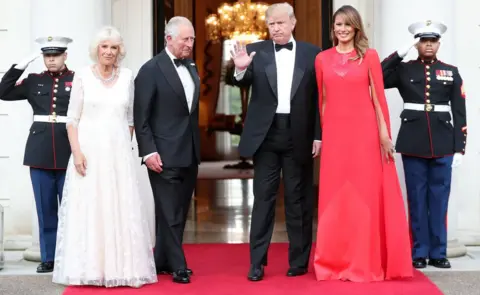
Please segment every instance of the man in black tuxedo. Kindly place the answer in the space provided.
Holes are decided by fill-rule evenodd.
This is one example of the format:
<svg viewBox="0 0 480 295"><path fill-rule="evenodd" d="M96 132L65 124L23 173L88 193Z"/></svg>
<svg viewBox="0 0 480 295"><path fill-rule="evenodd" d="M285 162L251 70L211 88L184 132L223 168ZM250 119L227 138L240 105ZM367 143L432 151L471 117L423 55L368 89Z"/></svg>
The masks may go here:
<svg viewBox="0 0 480 295"><path fill-rule="evenodd" d="M155 202L156 230L155 261L158 273L168 273L173 275L173 281L179 283L189 283L192 271L188 269L182 245L187 214L195 186L200 158L199 111L198 106L200 85L198 73L194 61L188 58L192 51L194 40L194 28L190 21L183 17L174 17L167 24L165 30L166 48L142 66L135 80L134 119L136 135L139 148L139 154L147 168Z"/></svg>
<svg viewBox="0 0 480 295"><path fill-rule="evenodd" d="M257 42L244 46L237 44L232 54L235 65L235 79L239 86L252 85L252 93L239 146L239 154L244 157L253 157L254 169L254 203L251 222L250 242L251 264L248 279L252 281L262 280L264 275L264 267L267 263L267 254L272 235L274 225L275 205L281 174L284 180L285 197L286 225L290 244L289 251L289 265L288 276L304 275L307 271L312 239L313 206L313 158L319 155L321 134L319 121L318 94L313 61L321 50L316 46L307 43L295 41L292 34L296 21L292 6L286 3L272 4L266 12L266 20L272 40Z"/></svg>

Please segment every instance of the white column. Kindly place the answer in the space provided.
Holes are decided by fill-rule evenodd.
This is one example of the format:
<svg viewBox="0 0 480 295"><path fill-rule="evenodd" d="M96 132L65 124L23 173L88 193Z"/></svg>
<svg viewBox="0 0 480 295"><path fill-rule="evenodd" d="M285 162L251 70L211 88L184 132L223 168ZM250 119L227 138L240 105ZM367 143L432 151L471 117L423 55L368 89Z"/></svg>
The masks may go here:
<svg viewBox="0 0 480 295"><path fill-rule="evenodd" d="M385 58L399 48L411 41L413 37L408 31L408 26L413 22L425 20L434 20L443 22L449 29L442 38L438 58L446 63L455 65L457 61L456 49L460 48L455 45L455 17L454 13L455 9L455 1L451 0L406 0L404 1L376 1L375 14L375 27L376 43L371 45L378 50L381 59ZM459 194L458 179L464 176L458 169L453 171L452 188L448 212L448 243L447 256L452 257L465 255L466 251L466 247L458 242L458 235L457 231L459 218ZM399 116L402 109L402 100L397 90L387 90L387 96L392 124L392 132L395 141L400 124ZM402 185L404 196L406 196L405 190L403 170L400 156L397 161L399 175ZM404 60L408 60L417 58L417 51L413 48Z"/></svg>
<svg viewBox="0 0 480 295"><path fill-rule="evenodd" d="M480 40L470 36L480 34L480 23L475 15L480 7L480 3L467 1L456 1L454 10L456 21L455 26L452 30L454 37L455 48L457 55L456 63L462 76L467 96L467 115L468 137L466 149L466 154L462 166L457 169L454 189L452 193L452 197L458 200L459 217L458 222L458 233L459 240L469 246L480 246L480 171L478 168L480 165L480 132L479 127L480 121L480 102L478 98L480 95L480 85L477 80L480 75L480 57L471 52L480 52Z"/></svg>
<svg viewBox="0 0 480 295"><path fill-rule="evenodd" d="M38 37L49 36L66 36L72 38L74 42L69 45L68 52L67 65L69 69L74 71L91 63L89 55L89 45L95 34L102 26L111 24L111 0L76 0L72 1L56 0L30 0L31 7L30 12L31 24L32 52L40 48L32 41ZM38 238L38 225L36 211L34 203L32 203L33 207L32 212L32 226L33 242L32 247L26 250L24 255L25 259L36 261L40 261L40 256ZM31 72L42 72L45 68L41 59L38 59L26 69Z"/></svg>

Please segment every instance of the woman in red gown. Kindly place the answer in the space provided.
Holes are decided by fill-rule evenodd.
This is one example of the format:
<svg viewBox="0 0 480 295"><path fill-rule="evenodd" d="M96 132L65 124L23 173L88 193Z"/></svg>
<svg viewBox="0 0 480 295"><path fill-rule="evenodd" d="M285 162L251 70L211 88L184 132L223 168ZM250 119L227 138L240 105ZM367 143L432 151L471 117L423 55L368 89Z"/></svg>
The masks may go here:
<svg viewBox="0 0 480 295"><path fill-rule="evenodd" d="M319 94L319 103L323 133L320 170L317 242L314 259L314 267L317 280L346 280L356 282L367 282L409 277L413 274L409 233L406 214L393 156L394 152L391 140L389 112L385 96L381 66L377 52L373 49L369 49L361 18L357 10L350 6L343 6L334 14L332 32L335 47L322 52L317 56L315 64Z"/></svg>

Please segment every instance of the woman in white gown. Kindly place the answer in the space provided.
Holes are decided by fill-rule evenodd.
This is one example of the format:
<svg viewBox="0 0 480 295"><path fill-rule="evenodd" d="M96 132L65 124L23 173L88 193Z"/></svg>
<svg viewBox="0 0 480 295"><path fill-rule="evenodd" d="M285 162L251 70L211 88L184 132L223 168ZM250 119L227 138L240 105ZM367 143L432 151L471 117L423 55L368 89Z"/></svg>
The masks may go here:
<svg viewBox="0 0 480 295"><path fill-rule="evenodd" d="M122 38L116 29L108 27L100 31L91 48L91 56L97 62L75 73L68 112L67 130L72 150L72 156L68 165L62 203L60 208L53 282L65 285L90 285L111 287L122 286L140 287L145 284L158 282L153 255L153 248L145 206L139 193L131 142L133 130L133 96L134 78L131 70L117 66L125 54Z"/></svg>

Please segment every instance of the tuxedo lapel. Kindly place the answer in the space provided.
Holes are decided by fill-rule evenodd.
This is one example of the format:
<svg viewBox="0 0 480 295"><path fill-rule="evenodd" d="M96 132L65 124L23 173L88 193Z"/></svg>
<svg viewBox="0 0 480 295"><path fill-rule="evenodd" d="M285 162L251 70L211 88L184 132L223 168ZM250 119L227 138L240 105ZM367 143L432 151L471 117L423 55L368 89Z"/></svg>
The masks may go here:
<svg viewBox="0 0 480 295"><path fill-rule="evenodd" d="M191 113L195 110L198 105L199 100L200 88L200 81L198 73L196 69L195 63L192 60L191 64L188 65L188 70L194 82L195 88L192 102Z"/></svg>
<svg viewBox="0 0 480 295"><path fill-rule="evenodd" d="M291 99L293 99L303 78L304 74L305 65L303 55L304 57L303 48L299 42L297 42L296 45L296 51L294 69L292 80L291 91Z"/></svg>
<svg viewBox="0 0 480 295"><path fill-rule="evenodd" d="M277 81L277 70L273 43L270 39L268 42L265 42L265 55L266 63L265 72L266 74L271 88L276 97L278 98Z"/></svg>
<svg viewBox="0 0 480 295"><path fill-rule="evenodd" d="M167 81L175 92L182 103L188 110L188 106L183 85L172 61L168 55L165 50L159 54L157 59L157 63L164 75Z"/></svg>

